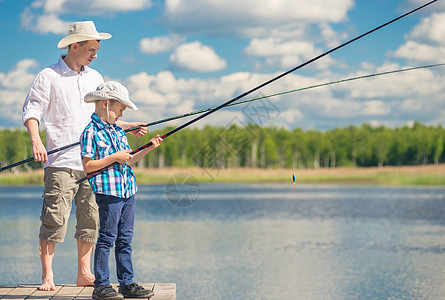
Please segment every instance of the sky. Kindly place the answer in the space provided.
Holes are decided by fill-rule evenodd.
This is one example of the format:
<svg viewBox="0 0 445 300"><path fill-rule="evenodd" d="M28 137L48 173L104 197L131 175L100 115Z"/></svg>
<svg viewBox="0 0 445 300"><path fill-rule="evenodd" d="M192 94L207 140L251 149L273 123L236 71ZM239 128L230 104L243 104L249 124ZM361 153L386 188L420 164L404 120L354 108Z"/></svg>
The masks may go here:
<svg viewBox="0 0 445 300"><path fill-rule="evenodd" d="M96 0L0 0L0 128L20 128L23 102L36 75L45 67L57 61L67 51L57 49L57 42L67 34L69 24L76 21L93 20L98 31L113 34L111 39L102 41L98 57L90 66L100 72L106 80L115 80L125 84L139 111L124 111L124 120L150 122L200 109L217 106L361 34L429 1L427 0L254 0ZM222 109L192 125L199 128L208 125L228 126L235 122L240 125L255 123L263 126L325 130L366 123L376 127L382 125L392 128L412 125L415 121L434 126L445 123L445 67L441 66L359 80L291 93ZM253 92L242 99L258 97L357 76L445 62L445 2L437 1L429 6L352 43ZM191 117L155 126L150 131L166 125L179 126Z"/></svg>

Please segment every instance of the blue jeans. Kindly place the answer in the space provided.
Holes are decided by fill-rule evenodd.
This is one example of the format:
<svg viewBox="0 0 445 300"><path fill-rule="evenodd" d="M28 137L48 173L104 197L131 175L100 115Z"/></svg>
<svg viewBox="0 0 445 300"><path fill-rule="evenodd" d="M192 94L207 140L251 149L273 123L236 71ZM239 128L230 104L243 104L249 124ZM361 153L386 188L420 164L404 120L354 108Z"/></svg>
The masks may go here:
<svg viewBox="0 0 445 300"><path fill-rule="evenodd" d="M115 253L117 277L120 285L126 285L132 283L134 275L131 256L132 252L131 244L133 236L135 208L135 196L126 199L107 195L97 194L96 199L99 209L100 226L99 230L99 234L95 250L94 261L95 287L106 284L110 284L109 275L109 258L110 250L115 244Z"/></svg>

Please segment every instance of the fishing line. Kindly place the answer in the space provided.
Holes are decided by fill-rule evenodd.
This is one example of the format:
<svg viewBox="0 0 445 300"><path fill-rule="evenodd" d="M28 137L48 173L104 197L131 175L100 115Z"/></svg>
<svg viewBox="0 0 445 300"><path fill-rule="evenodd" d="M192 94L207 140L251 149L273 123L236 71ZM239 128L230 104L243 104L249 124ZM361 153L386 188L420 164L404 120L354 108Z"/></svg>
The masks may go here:
<svg viewBox="0 0 445 300"><path fill-rule="evenodd" d="M353 42L382 28L429 5L437 1L438 0L433 0L398 17L391 20L385 23L338 46L315 57L273 78L249 90L234 98L187 122L182 125L177 127L161 136L164 139L171 135L188 126L207 116L232 103L256 91L301 68ZM107 166L89 174L75 183L79 183L83 181L99 174L106 169L115 164L111 164ZM131 154L135 154L151 146L152 142L150 142L129 153Z"/></svg>
<svg viewBox="0 0 445 300"><path fill-rule="evenodd" d="M276 93L248 99L237 101L226 106L228 107L260 100L277 96L293 93L316 88L362 79L403 72L422 69L444 66L445 63L439 63L437 64L427 65L394 70L370 74L353 77L330 82L313 85L296 89ZM209 111L216 107L212 107L191 112L180 115L170 117L148 123L147 124L134 127L124 130L126 132L137 130L143 127L148 127L175 120L195 115ZM23 160L0 168L0 172L29 162L34 160L34 156ZM71 144L48 151L47 156L69 148L80 145L80 142L76 142Z"/></svg>
<svg viewBox="0 0 445 300"><path fill-rule="evenodd" d="M395 70L376 73L358 76L325 83L322 83L310 86L276 93L248 99L244 100L240 100L225 106L229 107L245 103L251 102L268 98L287 94L311 89L326 86L347 82L362 79L403 72L420 69L436 67L445 65L445 63L436 64L421 66L413 67ZM143 127L147 127L170 121L198 114L212 110L217 107L209 108L198 110L184 114L170 117L135 127L128 129L130 131L142 128Z"/></svg>

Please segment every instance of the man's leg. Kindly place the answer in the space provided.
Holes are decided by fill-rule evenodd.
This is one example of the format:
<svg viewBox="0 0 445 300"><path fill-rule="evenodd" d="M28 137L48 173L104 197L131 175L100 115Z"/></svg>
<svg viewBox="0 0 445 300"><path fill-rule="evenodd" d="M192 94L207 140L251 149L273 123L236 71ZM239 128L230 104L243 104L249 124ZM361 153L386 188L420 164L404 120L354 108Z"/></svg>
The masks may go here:
<svg viewBox="0 0 445 300"><path fill-rule="evenodd" d="M73 196L72 189L66 184L71 176L67 169L47 167L44 173L45 190L43 196L42 212L40 217L41 221L41 225L39 235L39 254L41 258L42 270L42 284L39 289L47 291L51 290L55 290L53 270L52 265L55 249L55 243L59 243L63 242L66 234L67 224L71 208L71 203Z"/></svg>
<svg viewBox="0 0 445 300"><path fill-rule="evenodd" d="M98 209L95 197L87 180L85 181L78 186L78 190L74 198L76 206L76 215L77 221L75 237L77 241L78 255L78 269L77 280L76 282L78 286L90 286L94 285L95 277L91 271L91 262L92 250L97 238L97 231L99 220L99 216ZM73 171L74 179L76 180L81 178L85 175L83 171Z"/></svg>
<svg viewBox="0 0 445 300"><path fill-rule="evenodd" d="M42 267L42 284L38 290L49 291L55 290L55 286L53 278L52 263L54 255L55 247L55 243L46 241L39 238L39 251L41 259Z"/></svg>
<svg viewBox="0 0 445 300"><path fill-rule="evenodd" d="M78 269L77 280L76 282L77 286L93 286L95 278L91 271L91 259L92 251L94 244L77 239L78 259Z"/></svg>

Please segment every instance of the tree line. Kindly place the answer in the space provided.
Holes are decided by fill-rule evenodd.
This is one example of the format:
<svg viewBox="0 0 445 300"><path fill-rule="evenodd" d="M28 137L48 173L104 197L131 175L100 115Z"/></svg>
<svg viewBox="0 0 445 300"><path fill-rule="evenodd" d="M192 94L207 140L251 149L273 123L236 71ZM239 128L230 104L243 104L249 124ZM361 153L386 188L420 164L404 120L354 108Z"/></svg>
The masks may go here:
<svg viewBox="0 0 445 300"><path fill-rule="evenodd" d="M441 125L433 127L416 122L411 126L404 126L391 129L383 126L373 127L368 124L363 124L359 127L353 125L325 131L296 129L288 130L283 128L263 127L252 124L245 126L232 125L227 127L207 126L201 129L186 128L167 138L161 146L138 162L138 167L162 168L167 167L237 168L241 167L264 168L292 168L297 169L308 168L357 167L393 165L413 165L436 164L445 162L445 131ZM2 129L0 133L0 165L5 166L32 156L32 147L27 131L23 129ZM137 138L128 134L129 145L134 149L148 142L154 133L150 131L144 138ZM42 163L30 162L14 169L28 170L42 167ZM155 132L167 132L174 128L166 127ZM41 137L45 141L45 134L41 131Z"/></svg>

